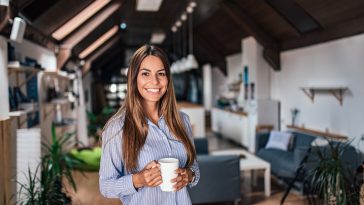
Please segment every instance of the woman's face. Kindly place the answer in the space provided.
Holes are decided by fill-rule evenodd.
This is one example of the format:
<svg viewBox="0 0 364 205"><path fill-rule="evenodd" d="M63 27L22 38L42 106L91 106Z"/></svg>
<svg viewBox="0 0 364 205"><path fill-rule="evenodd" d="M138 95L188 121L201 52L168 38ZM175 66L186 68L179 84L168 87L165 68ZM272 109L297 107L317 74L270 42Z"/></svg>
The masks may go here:
<svg viewBox="0 0 364 205"><path fill-rule="evenodd" d="M153 56L148 56L142 61L137 78L137 87L139 92L143 98L145 103L150 103L150 102L154 103L158 102L165 93L168 85L168 81L165 69L163 64L159 57Z"/></svg>

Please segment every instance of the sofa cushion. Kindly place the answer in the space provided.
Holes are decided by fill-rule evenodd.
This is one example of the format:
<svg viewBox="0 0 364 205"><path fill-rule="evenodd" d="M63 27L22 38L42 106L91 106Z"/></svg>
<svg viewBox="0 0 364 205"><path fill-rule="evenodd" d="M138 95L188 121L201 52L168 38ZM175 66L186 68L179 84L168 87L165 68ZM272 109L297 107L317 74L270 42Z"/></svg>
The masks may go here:
<svg viewBox="0 0 364 205"><path fill-rule="evenodd" d="M194 143L197 156L198 155L207 155L208 153L208 142L207 138L194 138Z"/></svg>
<svg viewBox="0 0 364 205"><path fill-rule="evenodd" d="M231 201L235 201L241 197L240 186L240 158L236 155L223 155L219 156L205 155L198 155L197 160L199 164L201 178L196 186L188 189L192 203L195 204L205 203L207 204L219 202Z"/></svg>
<svg viewBox="0 0 364 205"><path fill-rule="evenodd" d="M270 148L268 149L262 149L257 152L257 156L267 161L271 164L271 172L275 175L279 177L285 177L290 178L295 176L296 166L294 162L294 156L292 152L289 152L277 149Z"/></svg>
<svg viewBox="0 0 364 205"><path fill-rule="evenodd" d="M287 132L271 131L268 142L265 148L272 148L279 149L285 151L289 150L288 149L288 146L291 139L292 134Z"/></svg>
<svg viewBox="0 0 364 205"><path fill-rule="evenodd" d="M292 132L292 134L293 134L295 138L294 143L294 147L309 147L311 146L311 142L317 137L315 136L313 136L308 134L296 132Z"/></svg>

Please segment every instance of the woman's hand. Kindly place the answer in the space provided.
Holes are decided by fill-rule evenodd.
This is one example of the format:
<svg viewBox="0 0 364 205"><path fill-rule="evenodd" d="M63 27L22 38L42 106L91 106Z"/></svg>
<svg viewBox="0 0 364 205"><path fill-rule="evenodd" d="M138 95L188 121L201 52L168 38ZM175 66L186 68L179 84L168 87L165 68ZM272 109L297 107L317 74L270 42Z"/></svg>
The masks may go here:
<svg viewBox="0 0 364 205"><path fill-rule="evenodd" d="M175 182L177 183L174 185L175 191L178 191L189 184L192 180L192 171L188 168L180 168L176 170L175 173L177 173L177 177L171 180L173 184Z"/></svg>
<svg viewBox="0 0 364 205"><path fill-rule="evenodd" d="M134 174L133 174L132 178L133 182L135 188L140 188L146 186L150 187L154 187L159 185L162 183L162 179L160 169L160 165L155 161L151 161L145 166L143 170L138 173Z"/></svg>

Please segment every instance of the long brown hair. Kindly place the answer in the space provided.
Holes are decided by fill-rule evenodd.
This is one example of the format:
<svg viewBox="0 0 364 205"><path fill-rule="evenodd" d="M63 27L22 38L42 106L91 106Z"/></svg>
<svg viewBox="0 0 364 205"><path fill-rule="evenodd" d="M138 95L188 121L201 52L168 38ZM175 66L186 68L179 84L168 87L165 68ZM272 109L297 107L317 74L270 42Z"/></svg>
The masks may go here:
<svg viewBox="0 0 364 205"><path fill-rule="evenodd" d="M144 110L142 104L143 99L137 88L137 78L142 61L148 56L152 55L158 57L163 63L168 81L166 92L158 103L158 113L163 116L169 129L176 138L182 142L187 153L187 166L191 166L196 157L196 154L192 144L188 136L187 131L180 114L177 110L177 106L173 84L171 76L170 68L166 54L158 47L151 45L144 45L135 52L130 61L130 64L127 76L127 92L124 104L111 119L125 116L122 134L122 153L124 165L128 171L132 172L136 171L139 153L141 149L144 145L148 134L148 126L146 117L147 115ZM107 127L108 123L104 126Z"/></svg>

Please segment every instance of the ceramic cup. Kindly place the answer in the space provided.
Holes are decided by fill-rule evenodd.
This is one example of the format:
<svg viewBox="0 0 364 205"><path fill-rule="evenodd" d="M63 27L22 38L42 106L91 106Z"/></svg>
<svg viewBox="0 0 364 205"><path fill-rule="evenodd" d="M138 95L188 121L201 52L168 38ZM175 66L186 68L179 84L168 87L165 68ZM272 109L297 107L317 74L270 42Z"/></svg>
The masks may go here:
<svg viewBox="0 0 364 205"><path fill-rule="evenodd" d="M172 183L171 180L177 177L177 174L174 172L178 169L179 165L179 160L175 158L161 158L163 159L159 159L158 162L160 165L161 174L163 183L160 186L161 190L167 192L174 191L174 187L173 187L175 183Z"/></svg>

